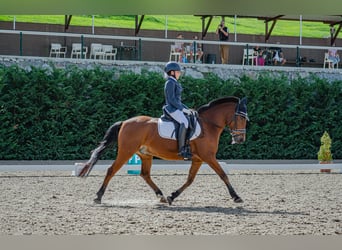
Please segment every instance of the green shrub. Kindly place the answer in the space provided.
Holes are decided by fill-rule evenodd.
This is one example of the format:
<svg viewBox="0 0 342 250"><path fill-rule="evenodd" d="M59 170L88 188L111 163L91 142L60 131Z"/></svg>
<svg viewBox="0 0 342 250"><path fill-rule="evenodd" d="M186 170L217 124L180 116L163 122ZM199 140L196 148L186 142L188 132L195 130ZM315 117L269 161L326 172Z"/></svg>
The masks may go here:
<svg viewBox="0 0 342 250"><path fill-rule="evenodd" d="M327 131L325 131L321 138L321 144L320 148L318 152L318 160L321 162L331 162L333 158L332 159L331 149L331 145L332 141Z"/></svg>
<svg viewBox="0 0 342 250"><path fill-rule="evenodd" d="M140 74L125 73L97 68L85 70L74 67L63 69L52 68L48 69L37 68L25 69L15 67L0 67L0 160L67 160L86 159L102 138L108 127L115 122L141 114L158 117L162 114L164 80L161 74L144 71ZM276 78L264 73L257 79L245 77L225 81L210 73L202 80L185 77L181 79L184 89L183 100L190 107L196 108L218 97L234 95L240 97L247 96L250 121L247 129L247 141L240 145L230 145L230 133L224 132L221 137L217 158L224 159L315 159L320 144L321 128L328 130L333 140L332 150L336 159L342 158L342 129L339 125L342 117L342 85L342 81L328 82L312 76L304 79L290 80L284 76ZM109 150L102 159L114 159L115 151Z"/></svg>

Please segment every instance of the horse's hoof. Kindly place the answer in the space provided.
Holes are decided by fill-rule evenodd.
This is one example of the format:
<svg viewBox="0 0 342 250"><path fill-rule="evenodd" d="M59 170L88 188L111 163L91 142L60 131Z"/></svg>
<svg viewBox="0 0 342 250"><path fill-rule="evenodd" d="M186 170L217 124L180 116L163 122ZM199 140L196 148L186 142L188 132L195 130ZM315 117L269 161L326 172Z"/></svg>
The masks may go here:
<svg viewBox="0 0 342 250"><path fill-rule="evenodd" d="M171 205L173 201L173 199L169 196L168 195L167 200L169 205Z"/></svg>
<svg viewBox="0 0 342 250"><path fill-rule="evenodd" d="M161 203L167 203L168 201L165 197L161 197L160 200Z"/></svg>
<svg viewBox="0 0 342 250"><path fill-rule="evenodd" d="M82 169L78 176L79 177L86 177L87 170L83 169L83 171Z"/></svg>
<svg viewBox="0 0 342 250"><path fill-rule="evenodd" d="M243 203L243 200L239 197L235 197L234 200L235 203Z"/></svg>
<svg viewBox="0 0 342 250"><path fill-rule="evenodd" d="M97 198L95 198L94 201L94 203L99 204L101 204L101 199Z"/></svg>

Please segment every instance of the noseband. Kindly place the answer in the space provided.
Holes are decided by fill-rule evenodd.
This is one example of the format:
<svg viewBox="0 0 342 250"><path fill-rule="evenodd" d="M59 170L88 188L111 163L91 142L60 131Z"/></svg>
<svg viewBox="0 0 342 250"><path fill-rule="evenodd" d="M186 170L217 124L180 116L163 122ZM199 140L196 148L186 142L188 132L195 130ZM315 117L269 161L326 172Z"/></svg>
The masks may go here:
<svg viewBox="0 0 342 250"><path fill-rule="evenodd" d="M231 136L234 138L241 135L246 134L246 129L238 129L236 128L236 124L237 116L239 116L245 118L248 122L249 120L248 115L245 113L238 111L236 111L234 115L233 119L228 122L227 123ZM232 129L231 130L229 125L233 122L234 122L234 128Z"/></svg>

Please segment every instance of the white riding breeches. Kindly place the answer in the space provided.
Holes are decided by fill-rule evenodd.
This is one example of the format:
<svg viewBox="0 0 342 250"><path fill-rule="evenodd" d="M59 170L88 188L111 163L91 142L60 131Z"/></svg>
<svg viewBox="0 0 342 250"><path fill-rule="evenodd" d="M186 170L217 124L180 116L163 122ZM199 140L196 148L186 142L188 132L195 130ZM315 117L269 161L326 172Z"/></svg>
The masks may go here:
<svg viewBox="0 0 342 250"><path fill-rule="evenodd" d="M186 129L187 129L189 125L188 122L188 121L183 112L179 110L177 110L171 113L168 114L180 124L183 123Z"/></svg>

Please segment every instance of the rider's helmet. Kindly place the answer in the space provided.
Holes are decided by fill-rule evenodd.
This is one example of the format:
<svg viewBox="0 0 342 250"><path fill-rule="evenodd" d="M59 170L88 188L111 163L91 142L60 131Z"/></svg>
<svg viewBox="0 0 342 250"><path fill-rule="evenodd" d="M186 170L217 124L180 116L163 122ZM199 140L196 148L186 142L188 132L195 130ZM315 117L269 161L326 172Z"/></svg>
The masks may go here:
<svg viewBox="0 0 342 250"><path fill-rule="evenodd" d="M169 62L165 65L164 71L167 75L170 71L181 71L181 66L176 62L171 61Z"/></svg>

